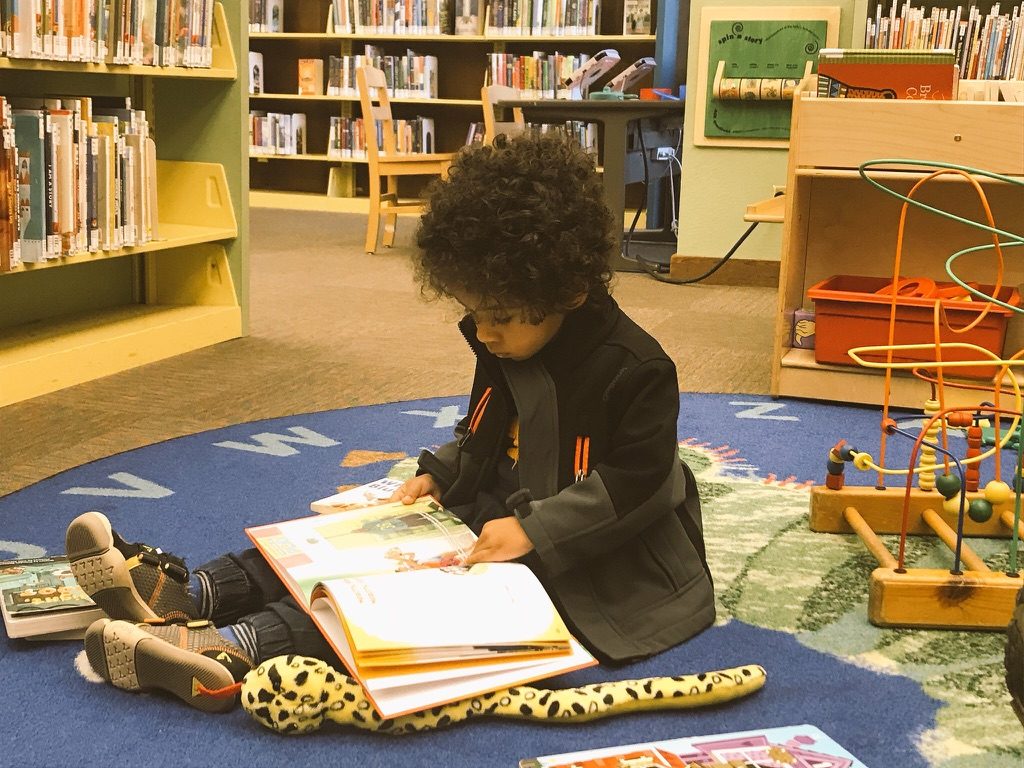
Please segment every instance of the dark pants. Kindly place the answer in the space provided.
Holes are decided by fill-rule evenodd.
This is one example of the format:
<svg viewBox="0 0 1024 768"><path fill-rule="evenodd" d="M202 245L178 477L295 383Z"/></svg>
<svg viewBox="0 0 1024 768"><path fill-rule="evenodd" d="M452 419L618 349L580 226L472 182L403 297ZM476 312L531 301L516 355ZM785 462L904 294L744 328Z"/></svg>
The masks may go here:
<svg viewBox="0 0 1024 768"><path fill-rule="evenodd" d="M258 648L256 662L260 663L277 655L296 654L309 656L337 664L341 663L310 617L290 594L262 555L254 548L239 553L223 555L197 568L208 576L212 591L213 612L211 619L215 626L221 627L233 624L246 624L254 630Z"/></svg>

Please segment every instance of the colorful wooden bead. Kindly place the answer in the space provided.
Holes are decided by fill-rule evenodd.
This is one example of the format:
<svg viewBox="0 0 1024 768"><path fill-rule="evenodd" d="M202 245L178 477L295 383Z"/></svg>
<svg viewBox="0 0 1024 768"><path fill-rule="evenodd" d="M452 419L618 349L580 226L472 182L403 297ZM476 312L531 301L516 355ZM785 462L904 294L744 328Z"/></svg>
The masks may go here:
<svg viewBox="0 0 1024 768"><path fill-rule="evenodd" d="M960 497L959 494L948 499L944 499L942 505L943 511L950 515L958 515L960 508Z"/></svg>
<svg viewBox="0 0 1024 768"><path fill-rule="evenodd" d="M958 495L961 489L961 481L959 476L955 474L943 474L935 476L935 486L944 499L949 499Z"/></svg>
<svg viewBox="0 0 1024 768"><path fill-rule="evenodd" d="M854 466L861 471L865 471L870 469L873 462L872 458L867 452L857 452L853 459Z"/></svg>
<svg viewBox="0 0 1024 768"><path fill-rule="evenodd" d="M985 499L975 499L970 502L968 509L968 514L971 519L976 522L981 523L987 522L992 516L993 512L993 508L991 503Z"/></svg>
<svg viewBox="0 0 1024 768"><path fill-rule="evenodd" d="M1006 503L1010 501L1014 494L1008 484L999 480L992 480L984 487L984 496L987 501L994 506Z"/></svg>

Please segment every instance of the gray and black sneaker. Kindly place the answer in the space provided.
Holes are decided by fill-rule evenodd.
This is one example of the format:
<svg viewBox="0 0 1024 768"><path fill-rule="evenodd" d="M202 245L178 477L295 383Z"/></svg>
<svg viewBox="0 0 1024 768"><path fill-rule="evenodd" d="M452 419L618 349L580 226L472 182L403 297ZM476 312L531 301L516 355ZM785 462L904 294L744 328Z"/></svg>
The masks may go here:
<svg viewBox="0 0 1024 768"><path fill-rule="evenodd" d="M91 511L81 515L71 522L66 533L66 553L77 582L110 618L135 622L157 619L190 620L197 618L197 607L188 590L189 573L182 559L145 544L125 542L111 527L109 520L99 512Z"/></svg>
<svg viewBox="0 0 1024 768"><path fill-rule="evenodd" d="M238 647L221 636L211 623L205 620L187 622L134 624L129 622L99 619L88 628L85 638L85 649L90 664L94 671L116 687L129 691L163 690L176 696L195 708L209 712L224 712L232 709L237 698L237 684L254 665L252 659Z"/></svg>

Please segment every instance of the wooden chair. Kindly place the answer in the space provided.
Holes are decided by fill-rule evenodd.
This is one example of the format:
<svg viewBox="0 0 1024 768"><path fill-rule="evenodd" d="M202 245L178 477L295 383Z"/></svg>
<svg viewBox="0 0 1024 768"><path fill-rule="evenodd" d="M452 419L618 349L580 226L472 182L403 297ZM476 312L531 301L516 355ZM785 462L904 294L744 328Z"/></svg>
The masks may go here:
<svg viewBox="0 0 1024 768"><path fill-rule="evenodd" d="M511 100L519 98L518 92L513 88L502 85L484 85L481 90L481 99L483 107L484 127L484 142L489 144L493 141L495 136L501 133L512 135L525 131L526 125L522 109L517 107L512 110L513 121L496 121L495 103L502 100Z"/></svg>
<svg viewBox="0 0 1024 768"><path fill-rule="evenodd" d="M398 177L416 175L444 175L453 158L453 153L431 153L399 154L396 150L395 132L384 71L365 65L357 70L357 81L368 157L370 206L365 247L366 253L375 253L382 215L385 221L382 243L385 247L393 246L398 213L422 213L424 205L422 200L400 200L398 194ZM383 147L378 146L376 121L383 123Z"/></svg>

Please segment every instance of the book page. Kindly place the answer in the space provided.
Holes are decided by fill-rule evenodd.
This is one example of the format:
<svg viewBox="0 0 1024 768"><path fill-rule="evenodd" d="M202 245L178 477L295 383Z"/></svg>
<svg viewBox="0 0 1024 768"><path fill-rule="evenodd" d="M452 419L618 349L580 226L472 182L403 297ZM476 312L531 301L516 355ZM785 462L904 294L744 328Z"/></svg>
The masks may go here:
<svg viewBox="0 0 1024 768"><path fill-rule="evenodd" d="M333 578L434 568L461 563L472 547L476 537L466 525L431 498L425 497L412 504L392 503L322 515L313 515L280 523L245 529L247 533L296 598L307 606L314 587L318 582Z"/></svg>
<svg viewBox="0 0 1024 768"><path fill-rule="evenodd" d="M514 563L480 563L470 568L456 567L328 580L323 585L341 616L360 667L373 668L477 658L510 653L531 654L566 651L570 634L540 582L525 565Z"/></svg>
<svg viewBox="0 0 1024 768"><path fill-rule="evenodd" d="M399 716L504 688L550 677L597 664L596 659L573 638L568 654L547 658L507 659L501 658L490 664L479 664L381 676L365 675L357 671L352 652L337 615L327 599L314 599L311 615L352 676L356 678L380 715L386 718Z"/></svg>

